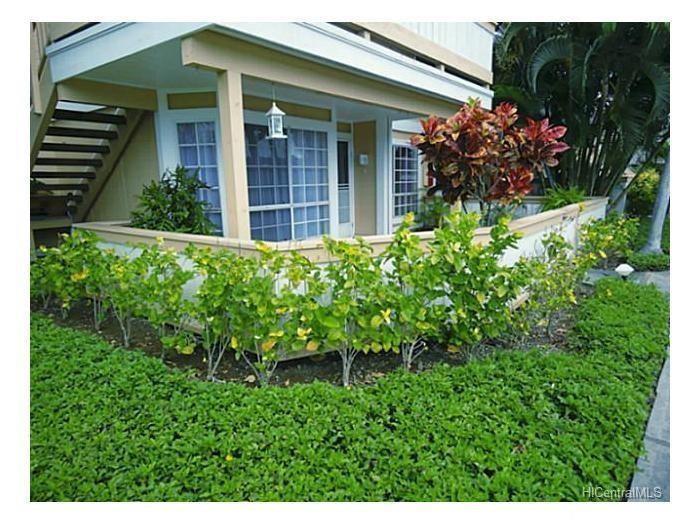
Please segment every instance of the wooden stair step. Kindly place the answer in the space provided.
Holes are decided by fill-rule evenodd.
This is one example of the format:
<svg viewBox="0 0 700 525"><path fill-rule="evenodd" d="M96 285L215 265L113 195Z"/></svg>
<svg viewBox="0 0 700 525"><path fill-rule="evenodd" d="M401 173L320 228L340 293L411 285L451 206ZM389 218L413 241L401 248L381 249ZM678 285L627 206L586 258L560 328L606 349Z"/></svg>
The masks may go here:
<svg viewBox="0 0 700 525"><path fill-rule="evenodd" d="M30 194L30 198L36 202L47 201L63 201L72 200L78 203L82 202L82 195L56 195L34 194Z"/></svg>
<svg viewBox="0 0 700 525"><path fill-rule="evenodd" d="M90 172L71 171L59 172L48 172L36 171L31 173L31 178L48 179L60 179L67 178L65 179L76 178L95 179L95 173L90 171Z"/></svg>
<svg viewBox="0 0 700 525"><path fill-rule="evenodd" d="M108 154L110 150L109 146L105 145L77 144L51 143L43 143L41 147L41 151L66 152L97 153L104 154Z"/></svg>
<svg viewBox="0 0 700 525"><path fill-rule="evenodd" d="M126 118L122 115L117 115L105 113L93 112L85 112L69 110L57 109L53 113L53 118L59 120L68 120L88 122L104 123L120 125L126 124Z"/></svg>
<svg viewBox="0 0 700 525"><path fill-rule="evenodd" d="M49 166L85 166L100 167L103 165L103 161L99 159L92 159L88 158L84 159L72 158L37 158L34 165Z"/></svg>
<svg viewBox="0 0 700 525"><path fill-rule="evenodd" d="M80 128L74 128L58 126L49 126L46 132L46 135L55 136L71 137L90 138L96 138L112 140L117 138L119 134L115 131Z"/></svg>
<svg viewBox="0 0 700 525"><path fill-rule="evenodd" d="M89 190L89 185L84 183L62 183L52 184L42 183L41 188L42 190L51 191L59 191L57 190L66 191L66 190L73 191L78 191L85 192Z"/></svg>

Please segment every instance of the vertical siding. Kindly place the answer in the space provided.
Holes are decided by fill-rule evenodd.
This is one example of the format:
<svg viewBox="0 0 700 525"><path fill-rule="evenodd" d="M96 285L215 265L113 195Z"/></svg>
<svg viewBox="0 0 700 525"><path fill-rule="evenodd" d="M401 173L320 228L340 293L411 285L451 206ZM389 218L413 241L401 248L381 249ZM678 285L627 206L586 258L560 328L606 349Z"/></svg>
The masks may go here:
<svg viewBox="0 0 700 525"><path fill-rule="evenodd" d="M424 37L456 53L461 55L487 69L492 70L492 54L493 36L491 32L478 24L473 22L399 22L399 24Z"/></svg>
<svg viewBox="0 0 700 525"><path fill-rule="evenodd" d="M147 114L134 134L93 206L88 214L87 221L128 220L132 211L136 208L143 186L159 177L153 114Z"/></svg>

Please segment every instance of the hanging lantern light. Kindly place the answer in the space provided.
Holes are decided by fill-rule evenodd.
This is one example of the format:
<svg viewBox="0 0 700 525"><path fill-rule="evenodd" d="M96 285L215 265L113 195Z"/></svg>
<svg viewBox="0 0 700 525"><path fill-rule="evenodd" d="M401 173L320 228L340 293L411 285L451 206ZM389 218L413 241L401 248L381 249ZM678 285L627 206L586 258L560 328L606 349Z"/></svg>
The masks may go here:
<svg viewBox="0 0 700 525"><path fill-rule="evenodd" d="M266 114L268 122L268 134L267 139L286 139L287 137L284 133L284 123L283 119L286 114L276 105L275 96L275 91L273 85L273 96L272 105Z"/></svg>

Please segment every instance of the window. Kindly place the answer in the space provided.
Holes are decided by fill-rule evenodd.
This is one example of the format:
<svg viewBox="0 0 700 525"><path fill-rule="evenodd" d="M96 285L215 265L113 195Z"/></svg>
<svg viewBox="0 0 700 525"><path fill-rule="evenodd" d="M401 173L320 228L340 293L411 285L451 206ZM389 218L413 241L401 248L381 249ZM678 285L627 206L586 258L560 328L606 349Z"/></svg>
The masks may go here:
<svg viewBox="0 0 700 525"><path fill-rule="evenodd" d="M393 185L394 217L401 217L405 215L409 212L417 212L421 188L419 182L420 175L419 166L416 149L409 146L398 145L394 145L394 181Z"/></svg>
<svg viewBox="0 0 700 525"><path fill-rule="evenodd" d="M223 227L219 183L215 125L213 121L203 122L177 123L178 143L180 162L183 167L192 171L199 169L198 178L208 185L208 189L199 190L199 199L207 203L206 215L214 225L216 235L223 235Z"/></svg>
<svg viewBox="0 0 700 525"><path fill-rule="evenodd" d="M329 229L328 165L327 136L326 132L292 129L288 130L288 140L266 140L267 130L265 126L246 124L245 128L251 231L252 239L268 241L280 241L313 237L328 233Z"/></svg>

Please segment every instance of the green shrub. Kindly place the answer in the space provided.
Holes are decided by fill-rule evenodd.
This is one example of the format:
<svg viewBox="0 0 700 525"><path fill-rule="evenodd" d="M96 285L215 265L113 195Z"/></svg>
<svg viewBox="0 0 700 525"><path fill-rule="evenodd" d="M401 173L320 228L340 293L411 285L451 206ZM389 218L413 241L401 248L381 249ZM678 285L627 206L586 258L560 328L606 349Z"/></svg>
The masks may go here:
<svg viewBox="0 0 700 525"><path fill-rule="evenodd" d="M97 246L98 238L93 232L78 229L69 234L62 234L59 245L51 248L40 247L43 256L32 264L31 283L32 295L40 297L47 307L51 297L58 298L64 317L75 303L82 299L89 299L93 302L94 325L97 330L104 317L103 305L107 283L111 277L108 267L108 255Z"/></svg>
<svg viewBox="0 0 700 525"><path fill-rule="evenodd" d="M324 346L336 349L341 357L343 385L349 386L351 381L351 369L357 355L361 352L366 354L370 352L376 353L389 351L396 347L396 339L391 327L391 309L387 307L388 291L384 284L380 260L375 258L371 246L361 238L357 238L352 242L335 240L327 237L324 240L324 245L329 254L336 259L325 268L325 276L328 281L330 302L320 307L316 314L324 331L322 338L325 342Z"/></svg>
<svg viewBox="0 0 700 525"><path fill-rule="evenodd" d="M226 349L231 348L236 351L240 351L235 337L238 327L243 326L242 316L246 315L244 301L247 290L248 283L259 270L259 262L253 258L242 257L228 250L218 250L214 251L209 248L197 248L191 245L186 249L186 255L192 260L196 274L203 278L195 294L192 310L192 317L200 325L202 343L206 353L207 379L214 380L216 371Z"/></svg>
<svg viewBox="0 0 700 525"><path fill-rule="evenodd" d="M162 358L166 350L174 349L180 353L189 354L194 351L194 344L193 337L185 330L186 324L190 321L192 313L192 305L184 296L184 285L194 277L194 272L183 269L177 253L173 248L163 249L163 238L158 238L156 244L141 247L144 263L149 269L141 284L140 297L144 298L143 309L143 315L155 329L159 337L162 347Z"/></svg>
<svg viewBox="0 0 700 525"><path fill-rule="evenodd" d="M31 500L260 501L536 501L591 500L584 491L594 485L615 491L627 489L640 453L649 409L648 401L668 344L668 301L656 290L617 280L598 283L594 296L580 306L576 328L580 349L578 353L506 352L461 366L441 366L420 374L390 373L373 387L345 389L319 382L283 388L251 389L238 384L218 384L192 381L186 372L170 370L159 360L114 348L92 334L57 327L42 315L31 317Z"/></svg>
<svg viewBox="0 0 700 525"><path fill-rule="evenodd" d="M106 300L118 322L122 335L123 345L128 348L130 344L133 321L137 318L145 318L148 314L149 306L153 300L145 283L150 272L148 251L141 247L133 246L131 253L116 255L110 259L109 272L111 276L106 294ZM137 251L141 252L135 256Z"/></svg>
<svg viewBox="0 0 700 525"><path fill-rule="evenodd" d="M557 314L570 310L576 303L576 292L587 270L592 267L597 258L586 255L575 255L573 248L559 232L552 232L543 238L541 253L523 263L529 270L528 299L522 308L530 330L536 326L545 326L548 337L552 337L552 326Z"/></svg>
<svg viewBox="0 0 700 525"><path fill-rule="evenodd" d="M439 273L432 268L429 259L421 248L419 236L409 233L413 223L413 215L409 213L395 233L391 243L382 254L382 266L387 269L385 284L388 290L386 305L391 311L391 325L395 333L404 369L409 371L413 363L427 348L427 340L439 338L445 307L440 301L443 294Z"/></svg>
<svg viewBox="0 0 700 525"><path fill-rule="evenodd" d="M211 235L214 229L213 225L205 214L207 203L198 199L198 191L209 187L198 178L198 170L190 173L183 166L177 166L174 171L168 171L161 176L160 180L152 182L144 187L140 196L138 209L131 214L131 227L170 232L176 232Z"/></svg>
<svg viewBox="0 0 700 525"><path fill-rule="evenodd" d="M647 169L636 176L628 190L626 204L626 210L631 214L638 217L646 217L652 214L660 179L658 171L654 169Z"/></svg>
<svg viewBox="0 0 700 525"><path fill-rule="evenodd" d="M637 271L665 271L670 270L670 256L665 253L658 254L650 253L642 253L636 252L628 257L627 262Z"/></svg>
<svg viewBox="0 0 700 525"><path fill-rule="evenodd" d="M474 242L475 231L479 223L479 214L455 212L446 217L442 227L435 231L435 238L429 245L429 259L431 267L436 273L437 281L441 283L443 298L447 305L443 327L443 338L451 351L469 350L486 338L495 338L509 329L512 321L511 305L527 282L526 275L519 266L509 268L501 265L500 260L506 250L515 246L520 235L508 230L509 217L501 217L490 231L490 243L483 245Z"/></svg>
<svg viewBox="0 0 700 525"><path fill-rule="evenodd" d="M285 255L262 243L258 243L259 268L246 284L239 307L233 317L237 322L233 329L232 345L249 365L262 385L267 385L281 357L290 355L305 350L314 351L318 348L320 336L317 323L311 320L318 308L317 299L324 293L327 286L320 278L320 268L296 252Z"/></svg>
<svg viewBox="0 0 700 525"><path fill-rule="evenodd" d="M579 188L575 187L568 188L562 187L546 189L541 211L553 210L572 204L579 203L585 201L587 197L585 192Z"/></svg>
<svg viewBox="0 0 700 525"><path fill-rule="evenodd" d="M416 224L423 230L432 230L441 226L443 221L444 217L450 213L450 205L439 195L426 196L421 199L419 210L416 216Z"/></svg>
<svg viewBox="0 0 700 525"><path fill-rule="evenodd" d="M605 267L620 260L624 260L631 255L639 226L638 219L612 213L608 215L605 219L593 221L585 224L580 228L579 243L579 252L600 257Z"/></svg>

